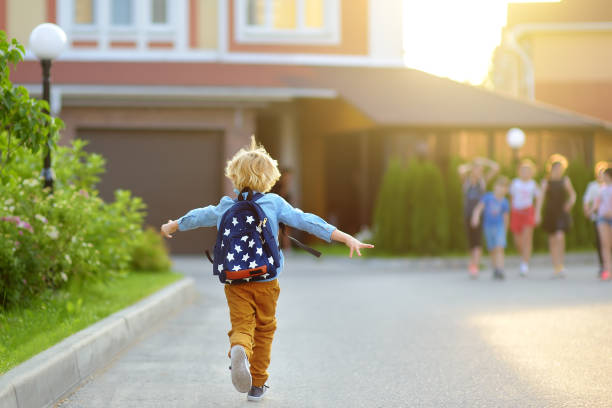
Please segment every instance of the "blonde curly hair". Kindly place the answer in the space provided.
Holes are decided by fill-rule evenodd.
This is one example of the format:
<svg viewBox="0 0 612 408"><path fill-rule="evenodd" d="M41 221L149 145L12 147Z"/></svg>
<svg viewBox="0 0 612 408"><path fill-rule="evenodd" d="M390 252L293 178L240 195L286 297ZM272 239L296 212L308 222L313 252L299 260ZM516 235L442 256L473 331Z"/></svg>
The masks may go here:
<svg viewBox="0 0 612 408"><path fill-rule="evenodd" d="M278 162L272 158L263 146L257 143L254 134L251 138L250 145L241 148L227 163L225 170L225 176L231 180L235 188L240 191L246 187L258 192L265 193L269 191L279 179L281 175L278 169Z"/></svg>

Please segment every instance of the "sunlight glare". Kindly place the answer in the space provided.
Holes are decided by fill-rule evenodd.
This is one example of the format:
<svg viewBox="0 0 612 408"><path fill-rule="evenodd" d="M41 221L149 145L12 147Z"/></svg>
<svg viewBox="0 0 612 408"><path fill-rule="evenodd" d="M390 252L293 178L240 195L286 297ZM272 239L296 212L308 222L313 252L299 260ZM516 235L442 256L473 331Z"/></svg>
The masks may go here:
<svg viewBox="0 0 612 408"><path fill-rule="evenodd" d="M407 66L463 82L474 84L482 83L487 75L493 51L501 40L501 29L506 25L507 3L530 2L534 1L486 0L405 0L404 49L404 60ZM541 0L537 2L557 2L561 0Z"/></svg>

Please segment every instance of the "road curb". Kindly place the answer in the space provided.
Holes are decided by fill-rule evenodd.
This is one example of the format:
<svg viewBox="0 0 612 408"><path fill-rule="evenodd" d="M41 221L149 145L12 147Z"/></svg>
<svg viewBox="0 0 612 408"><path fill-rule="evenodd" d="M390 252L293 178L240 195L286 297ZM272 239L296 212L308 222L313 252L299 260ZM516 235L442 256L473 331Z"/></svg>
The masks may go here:
<svg viewBox="0 0 612 408"><path fill-rule="evenodd" d="M34 408L49 407L85 380L98 369L102 367L137 338L161 319L178 310L193 299L196 293L195 284L193 278L183 278L135 304L115 313L85 329L76 333L11 370L0 377L0 408Z"/></svg>

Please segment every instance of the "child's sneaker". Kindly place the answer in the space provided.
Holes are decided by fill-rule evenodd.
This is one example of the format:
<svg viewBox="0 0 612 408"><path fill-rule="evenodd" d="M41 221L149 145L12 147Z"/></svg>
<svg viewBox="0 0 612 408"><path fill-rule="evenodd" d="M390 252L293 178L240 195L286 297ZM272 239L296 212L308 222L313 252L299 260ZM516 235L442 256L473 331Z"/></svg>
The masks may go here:
<svg viewBox="0 0 612 408"><path fill-rule="evenodd" d="M606 281L610 279L610 272L606 270L602 271L600 276L602 281Z"/></svg>
<svg viewBox="0 0 612 408"><path fill-rule="evenodd" d="M247 395L247 399L250 401L258 401L262 400L266 392L269 387L266 385L264 385L261 387L252 386L250 390Z"/></svg>
<svg viewBox="0 0 612 408"><path fill-rule="evenodd" d="M243 346L239 345L236 345L231 348L230 354L231 358L231 372L232 382L237 391L243 393L248 393L252 385L252 380L249 368L248 360Z"/></svg>
<svg viewBox="0 0 612 408"><path fill-rule="evenodd" d="M522 277L526 277L528 276L529 268L528 264L525 262L521 262L520 267L520 276Z"/></svg>

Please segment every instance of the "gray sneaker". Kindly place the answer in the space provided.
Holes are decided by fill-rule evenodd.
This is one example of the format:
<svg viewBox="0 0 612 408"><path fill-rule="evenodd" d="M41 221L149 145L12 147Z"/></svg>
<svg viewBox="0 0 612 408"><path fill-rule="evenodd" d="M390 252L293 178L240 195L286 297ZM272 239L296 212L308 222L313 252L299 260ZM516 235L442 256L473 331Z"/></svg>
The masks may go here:
<svg viewBox="0 0 612 408"><path fill-rule="evenodd" d="M261 387L252 386L250 390L247 395L247 399L250 401L258 401L262 400L266 392L269 387L266 385L264 385Z"/></svg>
<svg viewBox="0 0 612 408"><path fill-rule="evenodd" d="M231 348L230 354L231 358L231 374L232 382L237 391L243 393L247 393L251 389L252 383L248 360L243 346L239 345L236 345Z"/></svg>

